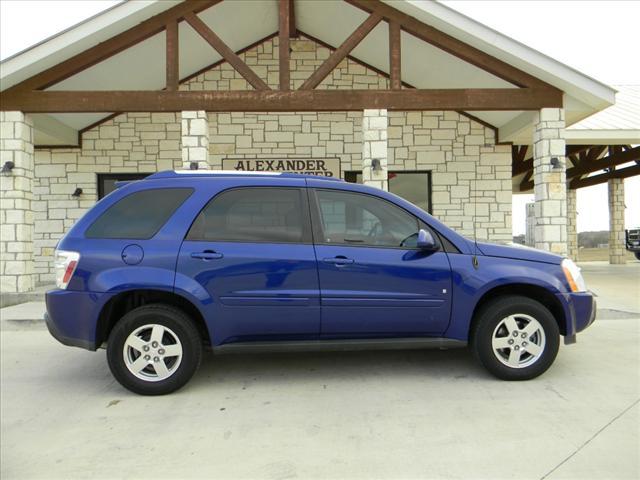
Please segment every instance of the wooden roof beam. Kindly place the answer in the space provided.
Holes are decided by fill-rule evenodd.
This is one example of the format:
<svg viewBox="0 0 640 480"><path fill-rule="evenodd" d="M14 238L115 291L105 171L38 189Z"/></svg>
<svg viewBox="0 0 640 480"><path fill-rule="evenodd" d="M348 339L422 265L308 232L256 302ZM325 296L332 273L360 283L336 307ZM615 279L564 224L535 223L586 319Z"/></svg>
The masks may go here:
<svg viewBox="0 0 640 480"><path fill-rule="evenodd" d="M377 13L383 16L385 20L398 22L404 31L457 57L462 60L520 87L557 89L551 85L488 54L457 39L398 10L378 0L344 0L347 2L369 13Z"/></svg>
<svg viewBox="0 0 640 480"><path fill-rule="evenodd" d="M197 13L213 6L223 0L189 0L178 4L107 40L29 78L6 90L5 93L23 91L45 89L70 77L127 49L143 41L164 30L169 22L181 20L186 13Z"/></svg>
<svg viewBox="0 0 640 480"><path fill-rule="evenodd" d="M371 31L382 20L382 16L377 13L372 13L318 68L302 85L299 89L304 90L315 89L336 67Z"/></svg>
<svg viewBox="0 0 640 480"><path fill-rule="evenodd" d="M595 160L588 162L581 163L579 166L571 168L567 170L567 178L573 179L573 178L620 165L630 162L640 160L640 147L635 147L630 150L620 151L619 150L614 154L606 156L599 160Z"/></svg>
<svg viewBox="0 0 640 480"><path fill-rule="evenodd" d="M292 12L291 8L293 3L289 0L280 0L279 3L279 86L280 90L290 90L290 46L289 42L290 36L290 23Z"/></svg>
<svg viewBox="0 0 640 480"><path fill-rule="evenodd" d="M399 23L395 21L391 21L389 24L389 53L390 75L390 88L394 90L400 90L402 87L401 72L401 31Z"/></svg>
<svg viewBox="0 0 640 480"><path fill-rule="evenodd" d="M536 110L546 107L556 107L562 103L562 95L553 96L549 91L510 88L506 89L436 89L426 90L414 89L392 90L305 90L283 91L268 90L248 91L44 91L23 92L8 95L4 92L0 93L0 111L18 110L30 113L127 111L132 112L161 112L189 110L226 111L351 111L381 108L397 110Z"/></svg>
<svg viewBox="0 0 640 480"><path fill-rule="evenodd" d="M243 78L257 90L270 90L270 88L239 56L235 54L233 50L219 37L198 17L193 13L187 13L184 17L191 27L215 49Z"/></svg>
<svg viewBox="0 0 640 480"><path fill-rule="evenodd" d="M607 182L609 179L618 178L628 178L634 176L640 175L640 164L617 170L590 177L582 178L577 178L569 182L569 188L576 189L599 184Z"/></svg>
<svg viewBox="0 0 640 480"><path fill-rule="evenodd" d="M166 29L166 89L174 91L178 89L179 79L179 48L178 23L176 19L167 24Z"/></svg>

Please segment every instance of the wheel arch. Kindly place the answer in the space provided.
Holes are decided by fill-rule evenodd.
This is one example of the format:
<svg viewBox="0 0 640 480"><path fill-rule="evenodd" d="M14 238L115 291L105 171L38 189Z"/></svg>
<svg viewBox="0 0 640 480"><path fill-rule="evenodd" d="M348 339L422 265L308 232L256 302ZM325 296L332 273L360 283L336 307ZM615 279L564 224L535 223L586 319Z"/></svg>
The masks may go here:
<svg viewBox="0 0 640 480"><path fill-rule="evenodd" d="M198 329L205 345L210 346L211 342L210 334L204 318L201 312L190 300L176 293L163 290L145 289L135 289L121 292L110 299L102 308L99 315L96 332L96 343L98 347L106 342L117 321L130 311L144 305L160 303L172 306L181 310L191 318Z"/></svg>
<svg viewBox="0 0 640 480"><path fill-rule="evenodd" d="M566 316L563 306L555 295L547 289L539 285L523 283L514 283L510 284L497 286L485 292L476 304L473 311L471 324L469 330L469 340L479 316L478 313L489 303L501 297L514 295L526 297L540 303L548 309L556 320L559 330L562 335L566 335Z"/></svg>

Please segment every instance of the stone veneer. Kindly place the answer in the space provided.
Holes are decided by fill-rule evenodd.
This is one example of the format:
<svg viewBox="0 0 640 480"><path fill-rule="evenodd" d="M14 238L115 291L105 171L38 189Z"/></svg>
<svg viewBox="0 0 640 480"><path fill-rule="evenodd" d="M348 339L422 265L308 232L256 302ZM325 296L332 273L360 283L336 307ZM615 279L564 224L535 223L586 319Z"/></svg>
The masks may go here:
<svg viewBox="0 0 640 480"><path fill-rule="evenodd" d="M534 137L534 185L536 226L535 231L535 247L544 250L563 255L567 255L567 218L565 140L563 134L565 125L564 110L560 108L544 108L536 113ZM557 158L558 166L552 166L552 158Z"/></svg>
<svg viewBox="0 0 640 480"><path fill-rule="evenodd" d="M626 264L625 234L625 209L624 178L612 178L608 182L609 225L610 223L609 234L609 262L612 264Z"/></svg>
<svg viewBox="0 0 640 480"><path fill-rule="evenodd" d="M388 190L388 113L386 109L368 109L363 112L362 127L362 162L361 166L363 183L367 185L376 187L384 190ZM374 162L379 163L374 166Z"/></svg>
<svg viewBox="0 0 640 480"><path fill-rule="evenodd" d="M375 110L374 118L387 117L387 159L389 171L406 170L428 170L432 172L432 198L434 215L463 234L473 236L474 204L478 238L511 241L511 151L509 145L495 145L494 131L456 112L388 112ZM187 168L190 161L199 161L202 169L201 153L183 153L182 147L204 147L186 143L207 136L184 123L181 113L127 113L118 116L84 133L81 149L37 149L36 156L34 197L35 223L35 270L39 284L53 282L52 254L57 241L97 198L96 173L151 172L176 168ZM209 167L220 170L223 158L340 158L342 172L363 169L363 112L245 113L208 113ZM340 63L318 88L387 88L388 79L348 59ZM298 87L331 52L327 49L305 38L291 42L292 87ZM181 90L252 88L225 62L181 85ZM271 87L278 87L277 37L240 55ZM83 189L83 195L77 199L70 196L77 186ZM380 129L370 141L383 141L384 131ZM369 127L367 136L375 134ZM203 124L207 121L199 114Z"/></svg>
<svg viewBox="0 0 640 480"><path fill-rule="evenodd" d="M190 169L192 164L196 164L199 169L209 169L209 128L207 111L183 111L181 114L181 125L182 165L182 169Z"/></svg>
<svg viewBox="0 0 640 480"><path fill-rule="evenodd" d="M10 172L0 174L0 290L5 293L28 291L34 288L36 280L33 263L33 226L34 222L33 205L33 179L34 171L33 125L31 117L20 112L8 112L0 112L0 166L4 166L7 162L13 162L14 166Z"/></svg>

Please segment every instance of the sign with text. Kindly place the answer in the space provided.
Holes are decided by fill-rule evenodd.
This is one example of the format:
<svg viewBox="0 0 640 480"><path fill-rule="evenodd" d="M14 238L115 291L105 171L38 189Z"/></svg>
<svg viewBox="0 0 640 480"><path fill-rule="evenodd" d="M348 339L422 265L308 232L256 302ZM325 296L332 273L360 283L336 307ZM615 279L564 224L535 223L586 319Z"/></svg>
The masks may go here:
<svg viewBox="0 0 640 480"><path fill-rule="evenodd" d="M336 158L320 159L227 159L223 159L222 166L223 170L231 170L249 172L288 172L340 178L340 159Z"/></svg>

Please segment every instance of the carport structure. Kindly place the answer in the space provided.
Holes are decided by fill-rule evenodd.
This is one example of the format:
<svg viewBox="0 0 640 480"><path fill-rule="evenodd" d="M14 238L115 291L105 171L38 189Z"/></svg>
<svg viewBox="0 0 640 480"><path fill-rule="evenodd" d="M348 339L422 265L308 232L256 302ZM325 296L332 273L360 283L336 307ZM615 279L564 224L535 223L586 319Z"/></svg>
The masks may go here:
<svg viewBox="0 0 640 480"><path fill-rule="evenodd" d="M615 104L610 107L568 127L564 134L566 145L565 153L569 166L566 171L567 185L568 239L568 253L570 257L577 258L578 251L577 228L577 189L607 183L609 198L609 261L613 264L626 263L624 230L625 212L624 178L640 175L640 86L623 85L614 87L618 90ZM534 188L533 177L533 155L531 147L526 145L512 145L514 192L529 192Z"/></svg>
<svg viewBox="0 0 640 480"><path fill-rule="evenodd" d="M2 291L25 292L53 278L50 260L57 239L106 189L107 175L140 175L167 168L228 168L244 159L251 170L265 167L258 159L335 160L338 167L323 173L357 179L380 188L419 191L426 208L464 234L499 240L511 240L512 145L533 144L530 168L536 196L536 247L567 253L565 127L613 104L616 91L435 2L359 0L312 1L308 0L203 0L178 2L125 2L2 63L0 105L2 112L2 163L11 162L2 177L2 222Z"/></svg>

